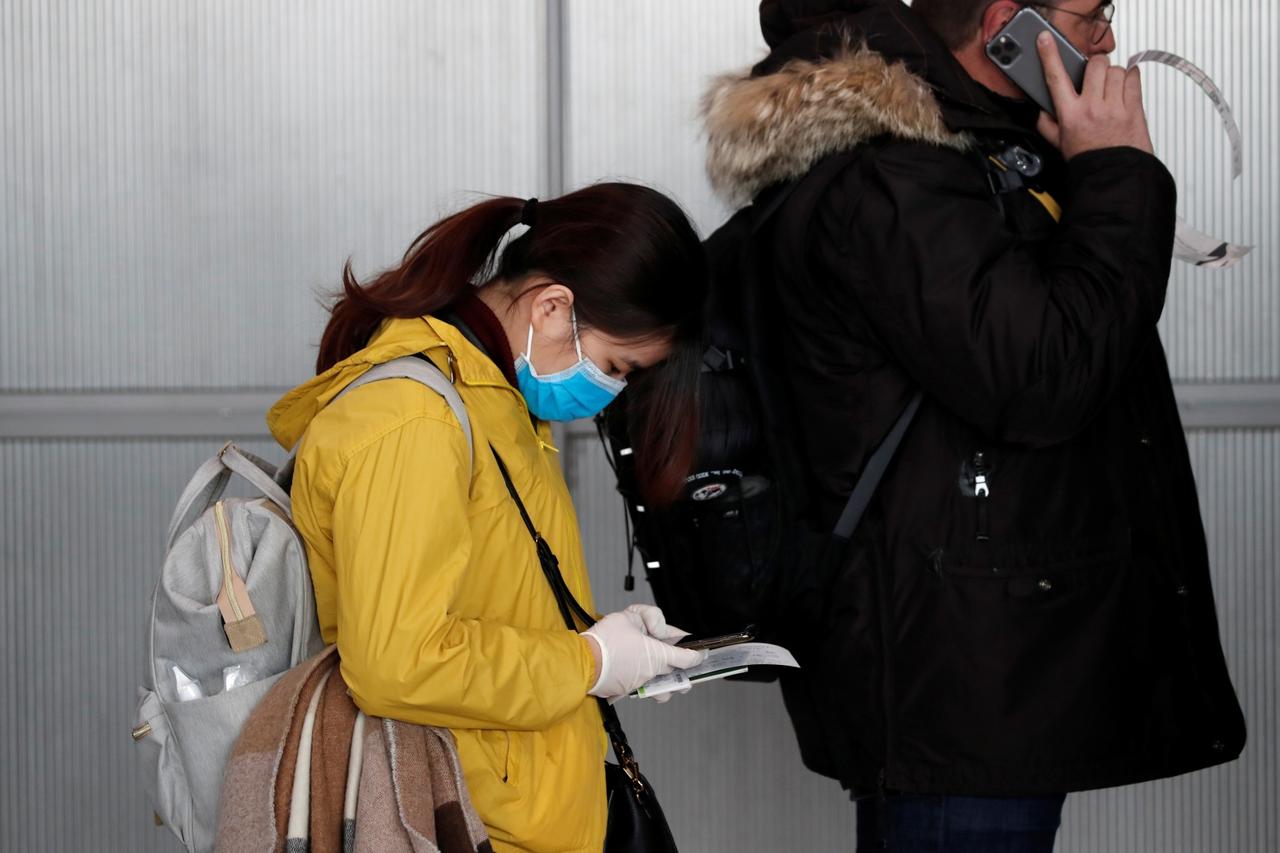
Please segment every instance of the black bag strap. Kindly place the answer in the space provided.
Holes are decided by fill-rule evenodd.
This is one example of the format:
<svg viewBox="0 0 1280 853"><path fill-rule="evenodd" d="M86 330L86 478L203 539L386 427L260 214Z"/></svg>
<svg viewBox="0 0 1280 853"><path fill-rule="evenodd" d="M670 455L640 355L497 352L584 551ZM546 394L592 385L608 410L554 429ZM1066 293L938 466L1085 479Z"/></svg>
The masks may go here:
<svg viewBox="0 0 1280 853"><path fill-rule="evenodd" d="M566 627L576 632L580 630L577 620L585 627L593 626L596 621L579 603L568 588L559 567L558 559L546 541L537 530L513 483L508 470L497 451L489 445L508 490L520 513L522 519L535 544L541 568L551 587ZM644 796L648 793L647 787L631 749L617 713L607 701L597 698L606 731L609 736L618 762L639 795Z"/></svg>
<svg viewBox="0 0 1280 853"><path fill-rule="evenodd" d="M917 391L909 401L893 426L864 468L833 530L834 537L847 541L856 529L900 444L921 403L923 394ZM808 172L805 176L775 190L773 194L761 199L762 207L752 224L752 234L757 235L794 195L801 195L799 203L806 209L806 220L820 196L833 181L860 156L861 148L854 148L828 157ZM798 192L804 186L805 193Z"/></svg>
<svg viewBox="0 0 1280 853"><path fill-rule="evenodd" d="M923 392L916 392L912 397L888 434L865 466L838 520L833 532L836 537L846 540L851 537L902 440L922 401Z"/></svg>

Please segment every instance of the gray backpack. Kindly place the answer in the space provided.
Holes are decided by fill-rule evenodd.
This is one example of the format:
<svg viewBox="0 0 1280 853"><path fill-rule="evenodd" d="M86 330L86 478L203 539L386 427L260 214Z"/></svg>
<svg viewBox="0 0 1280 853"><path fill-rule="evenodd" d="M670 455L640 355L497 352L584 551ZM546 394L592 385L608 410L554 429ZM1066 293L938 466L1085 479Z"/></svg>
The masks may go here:
<svg viewBox="0 0 1280 853"><path fill-rule="evenodd" d="M225 764L245 722L258 702L286 671L323 650L304 543L292 524L289 493L293 454L280 469L228 443L197 470L179 499L168 530L166 557L153 595L145 642L147 661L132 734L144 764L147 789L159 822L167 825L189 851L211 851L214 845L220 789ZM468 416L456 388L431 362L407 356L373 368L342 391L339 397L362 385L390 378L411 378L442 394L461 424L469 445L473 442ZM240 475L262 495L251 499L221 497L233 472Z"/></svg>

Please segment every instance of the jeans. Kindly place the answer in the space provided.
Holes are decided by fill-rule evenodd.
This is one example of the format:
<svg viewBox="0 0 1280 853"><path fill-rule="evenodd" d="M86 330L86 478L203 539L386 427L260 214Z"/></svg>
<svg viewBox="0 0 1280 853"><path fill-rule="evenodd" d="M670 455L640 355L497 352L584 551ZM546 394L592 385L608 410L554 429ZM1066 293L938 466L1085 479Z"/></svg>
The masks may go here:
<svg viewBox="0 0 1280 853"><path fill-rule="evenodd" d="M1066 795L1004 798L891 794L857 800L857 852L886 851L893 853L1052 853Z"/></svg>

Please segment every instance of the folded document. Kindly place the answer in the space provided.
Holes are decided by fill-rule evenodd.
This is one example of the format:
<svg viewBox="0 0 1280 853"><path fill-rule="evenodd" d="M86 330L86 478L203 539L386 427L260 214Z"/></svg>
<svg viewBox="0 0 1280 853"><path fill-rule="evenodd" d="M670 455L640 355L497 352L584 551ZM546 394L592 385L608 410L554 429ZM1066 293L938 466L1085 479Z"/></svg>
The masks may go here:
<svg viewBox="0 0 1280 853"><path fill-rule="evenodd" d="M799 664L788 650L780 646L764 643L742 643L708 651L707 656L703 663L685 670L677 670L649 681L629 695L641 698L650 698L667 693L687 691L695 684L746 672L748 667L764 665L799 668Z"/></svg>

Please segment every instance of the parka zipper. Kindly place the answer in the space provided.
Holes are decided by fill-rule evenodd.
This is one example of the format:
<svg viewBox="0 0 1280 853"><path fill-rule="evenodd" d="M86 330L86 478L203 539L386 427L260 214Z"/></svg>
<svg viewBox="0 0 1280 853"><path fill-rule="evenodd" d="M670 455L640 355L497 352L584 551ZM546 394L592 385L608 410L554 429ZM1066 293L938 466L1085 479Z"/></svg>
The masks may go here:
<svg viewBox="0 0 1280 853"><path fill-rule="evenodd" d="M974 483L974 495L977 505L977 524L976 539L980 542L989 542L988 521L989 488L988 473L985 455L983 451L976 451L973 458L973 465L975 474Z"/></svg>

